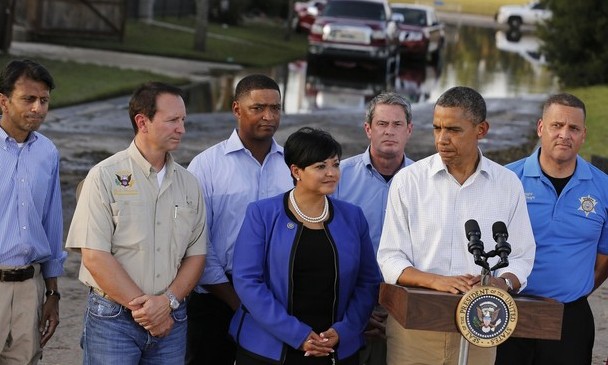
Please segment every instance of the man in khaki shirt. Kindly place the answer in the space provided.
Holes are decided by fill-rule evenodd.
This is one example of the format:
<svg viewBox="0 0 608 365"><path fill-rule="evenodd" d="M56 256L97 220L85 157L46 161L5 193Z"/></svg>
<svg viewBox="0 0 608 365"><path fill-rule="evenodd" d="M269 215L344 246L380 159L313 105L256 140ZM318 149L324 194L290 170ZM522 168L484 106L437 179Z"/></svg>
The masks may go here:
<svg viewBox="0 0 608 365"><path fill-rule="evenodd" d="M82 261L79 278L90 290L82 340L85 364L100 364L181 363L184 359L187 327L185 298L195 285L203 270L206 250L207 234L204 202L196 178L175 162L170 153L178 147L184 132L185 106L179 89L160 83L147 83L135 91L129 104L129 113L135 132L135 137L129 148L114 155L92 168L84 182L68 235L66 247L81 249Z"/></svg>

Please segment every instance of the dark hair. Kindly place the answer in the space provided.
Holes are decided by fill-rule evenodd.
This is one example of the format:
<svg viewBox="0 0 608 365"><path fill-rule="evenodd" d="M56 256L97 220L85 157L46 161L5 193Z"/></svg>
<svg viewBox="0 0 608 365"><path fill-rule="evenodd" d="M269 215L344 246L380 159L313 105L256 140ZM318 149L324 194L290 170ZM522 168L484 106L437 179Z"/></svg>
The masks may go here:
<svg viewBox="0 0 608 365"><path fill-rule="evenodd" d="M586 108L584 102L577 97L571 94L567 93L561 93L552 95L544 102L543 107L543 115L551 105L556 104L571 107L582 109L585 119L586 117Z"/></svg>
<svg viewBox="0 0 608 365"><path fill-rule="evenodd" d="M265 90L269 89L278 91L280 96L280 90L278 84L271 78L265 75L261 74L253 74L245 77L237 83L235 90L234 101L238 101L242 97L248 94L254 90Z"/></svg>
<svg viewBox="0 0 608 365"><path fill-rule="evenodd" d="M341 157L342 153L341 145L327 132L322 130L308 127L303 127L290 135L284 145L284 158L288 167L294 165L302 169L313 164L335 156Z"/></svg>
<svg viewBox="0 0 608 365"><path fill-rule="evenodd" d="M0 92L8 97L10 97L17 81L22 76L26 78L37 82L41 82L47 85L49 92L55 88L54 80L47 69L37 62L27 59L23 59L21 60L12 60L6 65L0 76Z"/></svg>
<svg viewBox="0 0 608 365"><path fill-rule="evenodd" d="M449 89L441 95L435 103L435 107L438 106L450 108L462 108L464 111L474 124L478 124L486 120L487 114L486 103L482 96L475 90L471 88L463 86L458 86Z"/></svg>
<svg viewBox="0 0 608 365"><path fill-rule="evenodd" d="M138 131L138 128L134 117L138 114L142 114L152 120L156 112L156 102L159 95L167 93L173 95L183 97L181 89L161 82L149 82L139 86L133 93L129 103L129 116L136 135Z"/></svg>
<svg viewBox="0 0 608 365"><path fill-rule="evenodd" d="M405 114L407 124L411 123L412 119L412 112L411 105L404 97L397 93L393 92L384 92L379 94L371 100L366 111L365 120L367 124L371 125L372 121L374 117L375 111L377 105L396 105L401 106Z"/></svg>

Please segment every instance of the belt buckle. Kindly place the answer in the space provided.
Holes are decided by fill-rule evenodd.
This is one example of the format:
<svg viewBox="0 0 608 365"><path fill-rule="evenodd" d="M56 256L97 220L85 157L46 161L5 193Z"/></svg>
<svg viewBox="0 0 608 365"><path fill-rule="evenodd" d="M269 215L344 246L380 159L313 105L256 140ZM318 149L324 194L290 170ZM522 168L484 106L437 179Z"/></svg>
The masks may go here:
<svg viewBox="0 0 608 365"><path fill-rule="evenodd" d="M94 293L103 298L115 302L109 295L100 289L95 287L91 287L91 289Z"/></svg>
<svg viewBox="0 0 608 365"><path fill-rule="evenodd" d="M130 309L122 305L115 300L106 293L100 289L95 287L91 286L89 290L102 298L112 302L122 307L124 311L130 312Z"/></svg>

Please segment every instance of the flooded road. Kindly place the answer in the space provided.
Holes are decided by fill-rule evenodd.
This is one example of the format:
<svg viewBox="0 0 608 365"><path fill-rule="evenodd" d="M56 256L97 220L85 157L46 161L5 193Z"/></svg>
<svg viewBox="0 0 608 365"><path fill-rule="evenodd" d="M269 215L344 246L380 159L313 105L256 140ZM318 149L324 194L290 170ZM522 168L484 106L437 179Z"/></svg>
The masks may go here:
<svg viewBox="0 0 608 365"><path fill-rule="evenodd" d="M546 68L546 59L539 51L540 41L530 32L517 32L501 29L449 24L446 28L446 44L438 64L404 61L396 77L379 77L368 70L355 67L334 67L316 75L307 73L306 60L299 60L267 69L248 69L224 73L207 82L190 86L193 95L188 105L190 112L212 112L229 111L232 92L236 83L245 75L254 72L260 72L275 78L282 86L284 98L284 109L287 114L312 113L322 110L362 110L368 100L382 90L392 90L402 93L413 103L433 102L444 90L457 85L465 85L477 89L485 98L509 98L537 94L547 94L558 90L557 78Z"/></svg>

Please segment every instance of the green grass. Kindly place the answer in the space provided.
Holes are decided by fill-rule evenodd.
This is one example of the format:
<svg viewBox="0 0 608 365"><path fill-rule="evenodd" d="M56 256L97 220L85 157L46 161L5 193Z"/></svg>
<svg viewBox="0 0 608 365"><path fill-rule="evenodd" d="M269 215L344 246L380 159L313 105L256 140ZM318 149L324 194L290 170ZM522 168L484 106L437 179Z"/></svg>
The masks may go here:
<svg viewBox="0 0 608 365"><path fill-rule="evenodd" d="M80 64L73 62L67 62L48 60L37 58L35 59L44 65L54 77L56 87L51 94L51 108L55 108L129 94L140 84L149 81L160 81L178 85L184 85L188 80L173 78L142 71L122 70L117 68ZM5 55L0 55L0 64L4 65L12 58Z"/></svg>
<svg viewBox="0 0 608 365"><path fill-rule="evenodd" d="M581 149L581 154L585 159L590 160L591 155L596 155L608 157L608 143L605 142L608 140L608 123L605 122L608 120L608 108L606 102L608 99L608 86L604 85L602 86L597 86L567 90L569 92L575 95L585 102L587 112L586 123L587 129L586 140Z"/></svg>
<svg viewBox="0 0 608 365"><path fill-rule="evenodd" d="M265 24L246 24L242 26L223 26L219 24L209 24L206 51L200 52L193 49L194 37L192 33L179 30L170 29L133 20L128 20L126 26L123 42L112 40L97 40L70 38L69 40L63 39L50 39L54 42L82 47L105 49L120 51L208 61L236 63L244 66L257 67L271 66L287 62L298 58L305 54L307 41L305 35L299 34L292 34L290 41L286 42L284 38L286 30L281 25ZM166 21L183 26L193 26L193 19L166 19Z"/></svg>

